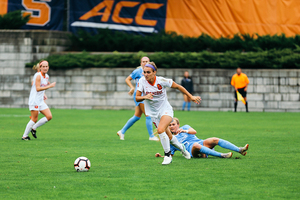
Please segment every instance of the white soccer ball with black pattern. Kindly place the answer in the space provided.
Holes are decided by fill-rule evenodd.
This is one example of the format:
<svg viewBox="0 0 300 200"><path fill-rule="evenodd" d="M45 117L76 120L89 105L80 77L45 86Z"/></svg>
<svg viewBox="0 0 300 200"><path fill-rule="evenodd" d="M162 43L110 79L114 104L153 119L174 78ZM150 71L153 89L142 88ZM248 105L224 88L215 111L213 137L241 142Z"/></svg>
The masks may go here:
<svg viewBox="0 0 300 200"><path fill-rule="evenodd" d="M89 170L91 166L91 163L89 159L85 157L80 157L76 159L74 163L74 168L75 168L77 172L85 172Z"/></svg>

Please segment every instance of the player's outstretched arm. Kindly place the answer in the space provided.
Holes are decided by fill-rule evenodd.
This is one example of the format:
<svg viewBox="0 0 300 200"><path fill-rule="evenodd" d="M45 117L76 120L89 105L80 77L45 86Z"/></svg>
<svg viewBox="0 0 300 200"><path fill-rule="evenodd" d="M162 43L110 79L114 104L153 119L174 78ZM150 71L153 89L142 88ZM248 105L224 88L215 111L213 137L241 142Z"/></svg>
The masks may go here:
<svg viewBox="0 0 300 200"><path fill-rule="evenodd" d="M171 88L177 89L182 92L182 93L187 95L192 101L198 104L201 102L201 97L199 96L192 96L192 94L191 94L182 86L174 82L173 81Z"/></svg>
<svg viewBox="0 0 300 200"><path fill-rule="evenodd" d="M36 81L36 89L38 92L41 91L46 90L50 88L55 87L56 83L56 82L51 83L47 86L43 87L40 86L41 78L40 76L37 76Z"/></svg>
<svg viewBox="0 0 300 200"><path fill-rule="evenodd" d="M191 128L187 129L189 130L184 130L181 128L179 128L176 133L178 134L182 132L194 135L197 133L195 129Z"/></svg>
<svg viewBox="0 0 300 200"><path fill-rule="evenodd" d="M134 92L135 88L132 84L131 82L132 78L133 77L129 76L125 79L126 84L130 87L130 91L127 93L131 96L132 96Z"/></svg>
<svg viewBox="0 0 300 200"><path fill-rule="evenodd" d="M195 129L191 128L189 128L188 131L189 134L194 134L195 135L197 133Z"/></svg>
<svg viewBox="0 0 300 200"><path fill-rule="evenodd" d="M146 99L150 100L153 99L153 95L154 94L150 93L144 96L141 96L142 92L138 90L137 90L136 94L136 98L135 96L137 102L140 102Z"/></svg>

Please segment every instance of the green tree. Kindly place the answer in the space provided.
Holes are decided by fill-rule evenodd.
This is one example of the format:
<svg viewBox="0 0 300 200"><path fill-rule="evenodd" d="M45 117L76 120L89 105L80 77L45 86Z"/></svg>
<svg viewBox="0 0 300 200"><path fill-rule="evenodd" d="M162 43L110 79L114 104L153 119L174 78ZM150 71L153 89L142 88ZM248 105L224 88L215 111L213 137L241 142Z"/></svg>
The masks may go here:
<svg viewBox="0 0 300 200"><path fill-rule="evenodd" d="M30 20L30 15L23 16L21 10L16 10L3 15L0 15L0 29L19 29L24 25Z"/></svg>

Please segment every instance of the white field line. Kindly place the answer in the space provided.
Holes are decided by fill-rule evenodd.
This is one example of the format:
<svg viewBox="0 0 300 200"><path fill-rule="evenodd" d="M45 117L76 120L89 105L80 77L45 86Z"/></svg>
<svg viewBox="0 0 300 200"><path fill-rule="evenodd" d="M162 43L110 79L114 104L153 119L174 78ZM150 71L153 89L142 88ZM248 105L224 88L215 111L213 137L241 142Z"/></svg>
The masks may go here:
<svg viewBox="0 0 300 200"><path fill-rule="evenodd" d="M21 115L7 114L0 114L0 117L28 117L31 115Z"/></svg>

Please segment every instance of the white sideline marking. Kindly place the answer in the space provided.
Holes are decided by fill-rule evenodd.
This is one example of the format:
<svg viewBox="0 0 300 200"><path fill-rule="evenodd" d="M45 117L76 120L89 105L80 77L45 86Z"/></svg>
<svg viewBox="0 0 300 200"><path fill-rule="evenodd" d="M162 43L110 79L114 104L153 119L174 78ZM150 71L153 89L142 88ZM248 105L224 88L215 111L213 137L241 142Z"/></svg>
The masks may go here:
<svg viewBox="0 0 300 200"><path fill-rule="evenodd" d="M106 29L105 28L116 30L132 31L137 32L153 33L154 32L154 28L152 27L145 27L133 26L129 26L113 24L102 23L86 22L80 21L76 21L72 23L71 26L78 27L98 28Z"/></svg>
<svg viewBox="0 0 300 200"><path fill-rule="evenodd" d="M0 114L0 117L28 117L31 115L14 115L4 114Z"/></svg>

